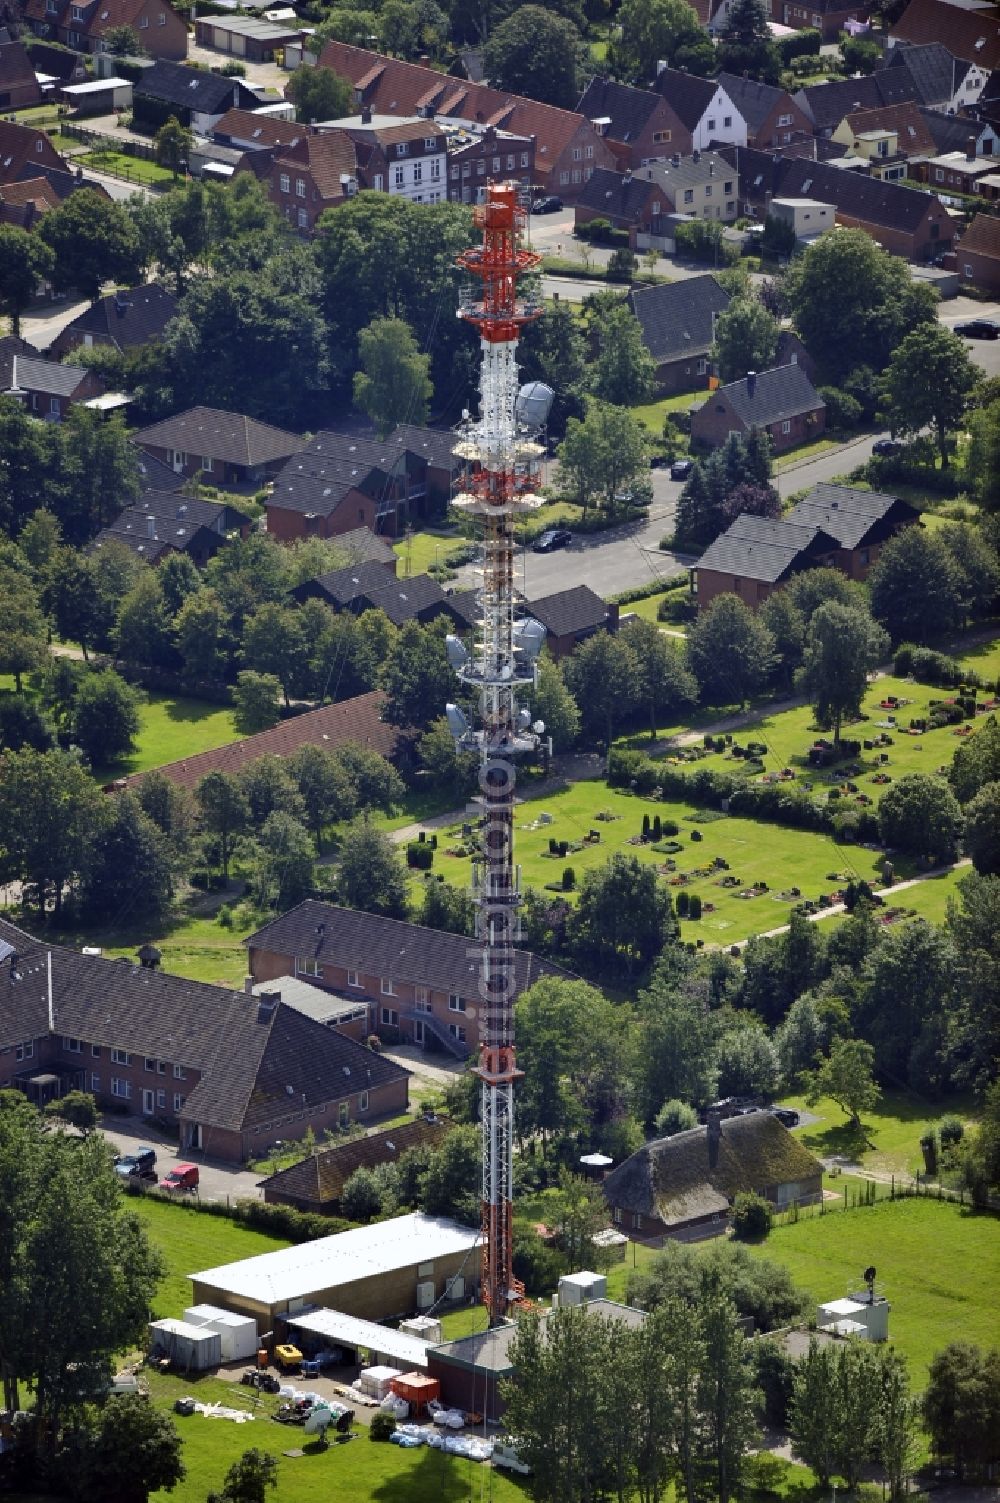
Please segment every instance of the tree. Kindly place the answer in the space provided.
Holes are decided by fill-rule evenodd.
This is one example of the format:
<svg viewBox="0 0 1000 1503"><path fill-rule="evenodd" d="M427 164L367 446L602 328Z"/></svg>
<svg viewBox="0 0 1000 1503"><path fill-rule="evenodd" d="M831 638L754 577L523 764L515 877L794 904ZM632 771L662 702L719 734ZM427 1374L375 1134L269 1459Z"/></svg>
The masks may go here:
<svg viewBox="0 0 1000 1503"><path fill-rule="evenodd" d="M293 607L281 605L273 601L264 601L247 622L243 631L242 656L248 667L264 674L273 674L279 681L287 708L290 704L290 695L302 688L306 669L306 649L303 637L301 613Z"/></svg>
<svg viewBox="0 0 1000 1503"><path fill-rule="evenodd" d="M787 597L801 614L807 625L819 606L831 600L848 607L863 607L865 600L864 592L841 571L833 567L807 569L796 576L779 592L779 596L771 596L764 609L775 599Z"/></svg>
<svg viewBox="0 0 1000 1503"><path fill-rule="evenodd" d="M351 84L328 67L298 68L288 83L286 94L296 107L296 120L305 124L346 117L352 113L355 101Z"/></svg>
<svg viewBox="0 0 1000 1503"><path fill-rule="evenodd" d="M58 290L67 291L76 288L93 302L97 301L104 281L113 280L133 284L141 272L138 234L125 206L84 185L44 216L38 232L54 254L52 281Z"/></svg>
<svg viewBox="0 0 1000 1503"><path fill-rule="evenodd" d="M650 739L656 741L658 719L662 718L669 723L676 714L698 703L698 685L687 665L682 645L659 630L655 623L638 618L625 624L622 634L637 658L639 698L646 703L650 719Z"/></svg>
<svg viewBox="0 0 1000 1503"><path fill-rule="evenodd" d="M713 1491L721 1503L727 1503L739 1491L745 1455L759 1438L755 1415L760 1397L755 1387L750 1344L742 1330L735 1310L728 1300L717 1297L707 1301L700 1315L705 1356L699 1380L699 1402L704 1418L706 1449L711 1462Z"/></svg>
<svg viewBox="0 0 1000 1503"><path fill-rule="evenodd" d="M4 463L0 470L0 524L8 535L16 536L29 518L38 508L40 487L47 486L58 474L57 435L53 426L40 424L26 411L19 400L8 395L0 395L0 447L4 455Z"/></svg>
<svg viewBox="0 0 1000 1503"><path fill-rule="evenodd" d="M913 283L905 262L881 249L865 231L852 229L821 237L789 269L783 286L794 325L832 385L856 367L860 350L874 370L883 371L893 351L915 327L936 322L934 291Z"/></svg>
<svg viewBox="0 0 1000 1503"><path fill-rule="evenodd" d="M887 634L862 610L829 602L819 607L808 625L801 682L810 693L818 722L823 725L833 724L834 744L839 745L843 718L855 718L859 713L868 682L868 674L888 654L889 642Z"/></svg>
<svg viewBox="0 0 1000 1503"><path fill-rule="evenodd" d="M200 572L188 553L174 552L168 554L157 567L163 600L168 616L176 627L176 618L185 603L200 591L202 584Z"/></svg>
<svg viewBox="0 0 1000 1503"><path fill-rule="evenodd" d="M420 425L426 423L433 387L429 376L430 356L419 351L410 326L400 319L379 317L359 333L359 361L362 368L355 373L353 388L355 404L364 411L375 424L381 437L385 437L400 421Z"/></svg>
<svg viewBox="0 0 1000 1503"><path fill-rule="evenodd" d="M37 591L27 575L0 564L0 672L13 674L17 694L21 694L23 674L40 667L48 656L47 625L39 604Z"/></svg>
<svg viewBox="0 0 1000 1503"><path fill-rule="evenodd" d="M346 775L350 779L358 806L363 810L380 809L389 815L405 795L405 787L402 780L390 762L380 754L358 743L348 741L338 748L336 756Z"/></svg>
<svg viewBox="0 0 1000 1503"><path fill-rule="evenodd" d="M916 435L928 426L933 427L943 469L949 466L948 436L960 426L980 374L971 359L965 341L935 320L909 332L894 351L883 379L883 387L890 427L894 433Z"/></svg>
<svg viewBox="0 0 1000 1503"><path fill-rule="evenodd" d="M418 922L425 927L471 936L475 933L475 910L471 899L468 894L446 882L441 876L426 881Z"/></svg>
<svg viewBox="0 0 1000 1503"><path fill-rule="evenodd" d="M957 958L952 1005L949 1020L950 1046L953 1059L953 1078L957 1084L971 1086L988 1095L996 1074L996 1038L1000 1036L1000 962L994 937L1000 930L1000 877L971 872L958 882L959 901L949 904L947 926L953 939Z"/></svg>
<svg viewBox="0 0 1000 1503"><path fill-rule="evenodd" d="M0 225L0 307L11 317L13 337L20 338L20 316L35 296L40 283L52 273L54 257L48 245L35 234L14 225Z"/></svg>
<svg viewBox="0 0 1000 1503"><path fill-rule="evenodd" d="M906 1359L902 1353L888 1348L881 1356L881 1391L879 1395L876 1426L876 1445L878 1457L887 1477L890 1503L903 1503L909 1494L911 1478L918 1464L920 1453L919 1404L911 1395Z"/></svg>
<svg viewBox="0 0 1000 1503"><path fill-rule="evenodd" d="M278 723L280 716L278 702L281 686L275 674L257 672L247 669L239 672L233 696L236 726L241 734L249 736L270 728Z"/></svg>
<svg viewBox="0 0 1000 1503"><path fill-rule="evenodd" d="M793 1455L812 1468L821 1487L827 1488L835 1467L842 1433L843 1419L840 1410L836 1380L836 1350L830 1345L820 1346L815 1336L810 1339L808 1352L798 1365L794 1381L790 1420Z"/></svg>
<svg viewBox="0 0 1000 1503"><path fill-rule="evenodd" d="M45 1115L75 1128L86 1137L97 1126L99 1118L96 1101L93 1095L81 1090L70 1090L63 1096L48 1102L45 1108Z"/></svg>
<svg viewBox="0 0 1000 1503"><path fill-rule="evenodd" d="M547 308L545 317L526 325L519 346L522 380L543 380L555 393L548 420L549 436L557 439L565 435L568 417L582 417L584 409L583 394L588 380L586 339L580 322L569 305L562 301Z"/></svg>
<svg viewBox="0 0 1000 1503"><path fill-rule="evenodd" d="M546 976L516 999L515 1023L520 1062L526 1077L519 1096L516 1129L522 1142L538 1134L544 1158L552 1141L607 1120L621 1105L621 1081L630 1040L629 1029L618 1008L593 987L581 981Z"/></svg>
<svg viewBox="0 0 1000 1503"><path fill-rule="evenodd" d="M712 1100L718 1092L714 1030L709 1020L707 997L703 988L692 980L678 979L663 961L655 968L648 989L639 994L637 1007L641 1027L631 1071L637 1113L643 1122L652 1123L664 1100L673 1099L700 1105ZM673 961L670 950L664 959Z"/></svg>
<svg viewBox="0 0 1000 1503"><path fill-rule="evenodd" d="M398 848L387 834L362 818L349 825L341 841L337 888L339 899L347 906L393 918L405 918L407 910L407 887L405 870Z"/></svg>
<svg viewBox="0 0 1000 1503"><path fill-rule="evenodd" d="M317 850L322 851L324 831L331 822L351 817L356 813L358 805L357 789L343 763L337 755L315 745L303 745L296 750L288 761L288 769L299 791L308 826L313 835Z"/></svg>
<svg viewBox="0 0 1000 1503"><path fill-rule="evenodd" d="M638 657L625 636L601 631L586 639L567 660L563 671L566 683L580 709L584 735L602 742L606 750L610 750L615 725L621 717L634 711L640 703L640 670Z"/></svg>
<svg viewBox="0 0 1000 1503"><path fill-rule="evenodd" d="M580 713L575 700L565 681L561 665L543 651L538 663L536 682L531 692L530 707L533 720L541 719L545 726L545 734L552 739L555 754L570 751L575 744L580 730Z"/></svg>
<svg viewBox="0 0 1000 1503"><path fill-rule="evenodd" d="M966 482L973 496L988 513L1000 511L1000 400L995 400L985 407L972 412L968 420L970 439L965 455L965 474Z"/></svg>
<svg viewBox="0 0 1000 1503"><path fill-rule="evenodd" d="M963 825L961 808L947 783L936 775L912 774L901 778L888 789L879 807L879 833L885 845L934 862L948 862L954 860Z"/></svg>
<svg viewBox="0 0 1000 1503"><path fill-rule="evenodd" d="M963 628L971 620L989 616L993 610L1000 587L1000 566L995 549L991 547L981 530L968 524L947 524L939 530L939 535L952 560L958 581L960 610Z"/></svg>
<svg viewBox="0 0 1000 1503"><path fill-rule="evenodd" d="M761 621L771 633L775 646L775 667L785 688L790 689L795 671L801 664L805 645L806 625L805 617L794 601L789 589L783 588L774 592L763 604L758 614Z"/></svg>
<svg viewBox="0 0 1000 1503"><path fill-rule="evenodd" d="M157 163L170 170L175 182L186 168L194 140L193 133L186 127L181 124L175 115L171 115L155 134L154 143Z"/></svg>
<svg viewBox="0 0 1000 1503"><path fill-rule="evenodd" d="M629 1277L626 1284L627 1301L650 1312L676 1299L691 1307L707 1298L725 1297L732 1301L739 1315L752 1317L756 1330L767 1331L799 1320L812 1303L794 1284L787 1270L780 1264L751 1253L747 1248L720 1238L701 1251L679 1242L668 1241L654 1259Z"/></svg>
<svg viewBox="0 0 1000 1503"><path fill-rule="evenodd" d="M697 1126L697 1114L691 1106L675 1098L671 1098L665 1102L657 1114L654 1123L655 1134L659 1138L669 1137L681 1132L691 1130Z"/></svg>
<svg viewBox="0 0 1000 1503"><path fill-rule="evenodd" d="M58 429L61 467L68 501L59 510L67 537L73 540L85 540L96 530L110 523L120 510L138 498L140 490L139 450L133 443L120 413L109 416L78 403L72 405ZM145 566L123 543L102 544L97 562L99 574L110 554L127 554L129 583L133 583ZM121 562L109 566L122 571Z"/></svg>
<svg viewBox="0 0 1000 1503"><path fill-rule="evenodd" d="M622 407L631 406L649 399L652 392L656 365L643 341L641 326L633 313L622 303L603 311L597 323L597 354L594 366L593 391L602 401Z"/></svg>
<svg viewBox="0 0 1000 1503"><path fill-rule="evenodd" d="M26 748L18 753L5 752L0 757L0 828L4 833L0 859L5 881L19 880L34 885L40 915L44 920L47 898L52 895L56 914L61 914L64 886L79 872L89 836L105 812L104 795L74 757L61 751L37 752Z"/></svg>
<svg viewBox="0 0 1000 1503"><path fill-rule="evenodd" d="M878 1103L881 1093L873 1078L874 1051L870 1045L860 1039L840 1038L832 1043L829 1056L820 1063L811 1081L807 1098L812 1103L825 1096L832 1100L848 1114L852 1129L858 1129L861 1125L860 1112L874 1109Z"/></svg>
<svg viewBox="0 0 1000 1503"><path fill-rule="evenodd" d="M453 1217L467 1225L479 1225L482 1169L480 1132L475 1126L459 1126L449 1133L440 1148L431 1153L420 1186L420 1207L429 1215Z"/></svg>
<svg viewBox="0 0 1000 1503"><path fill-rule="evenodd" d="M645 476L648 458L645 431L640 423L622 407L596 402L589 402L583 422L571 417L567 423L565 438L559 449L560 479L569 485L576 500L586 509L591 501L602 498L609 516L613 516L621 498Z"/></svg>
<svg viewBox="0 0 1000 1503"><path fill-rule="evenodd" d="M98 1412L96 1426L87 1433L82 1460L84 1496L96 1500L112 1496L121 1503L146 1503L151 1492L162 1490L169 1492L187 1475L182 1460L182 1441L173 1420L140 1395L121 1395L110 1398Z"/></svg>
<svg viewBox="0 0 1000 1503"><path fill-rule="evenodd" d="M383 1212L383 1191L376 1174L370 1169L361 1166L352 1173L344 1184L340 1199L340 1213L351 1221L367 1223Z"/></svg>
<svg viewBox="0 0 1000 1503"><path fill-rule="evenodd" d="M249 817L249 810L246 799L236 778L229 774L217 771L206 775L197 785L196 796L203 828L218 840L220 860L224 878L228 883L230 858L234 838L245 830Z"/></svg>
<svg viewBox="0 0 1000 1503"><path fill-rule="evenodd" d="M1000 723L992 713L975 734L962 740L955 753L948 776L953 790L961 803L966 804L988 783L1000 781Z"/></svg>
<svg viewBox="0 0 1000 1503"><path fill-rule="evenodd" d="M911 641L922 643L958 624L961 613L961 587L955 565L945 545L937 535L920 527L908 527L885 543L869 577L872 615L888 630L894 642Z"/></svg>
<svg viewBox="0 0 1000 1503"><path fill-rule="evenodd" d="M757 1022L749 1020L740 1026L731 1028L722 1034L717 1045L716 1062L719 1078L718 1088L721 1095L763 1095L772 1098L777 1092L780 1080L780 1062L776 1047L763 1027Z"/></svg>
<svg viewBox="0 0 1000 1503"><path fill-rule="evenodd" d="M988 1476L1000 1458L1000 1349L984 1350L971 1343L953 1342L935 1355L930 1364L928 1383L923 1395L923 1420L930 1435L932 1453L954 1465L960 1483L978 1476Z"/></svg>
<svg viewBox="0 0 1000 1503"><path fill-rule="evenodd" d="M167 842L159 828L145 813L133 794L124 791L114 796L107 818L100 822L90 835L81 865L81 902L86 914L97 919L120 921L126 913L130 918L160 918L169 905L173 890L170 853Z"/></svg>
<svg viewBox="0 0 1000 1503"><path fill-rule="evenodd" d="M146 55L146 51L133 27L129 25L117 25L106 29L102 34L102 46L104 51L116 57L141 57Z"/></svg>
<svg viewBox="0 0 1000 1503"><path fill-rule="evenodd" d="M762 0L733 0L722 34L717 56L721 71L739 76L748 75L766 84L775 85L780 81L781 61L769 30L769 14Z"/></svg>
<svg viewBox="0 0 1000 1503"><path fill-rule="evenodd" d="M217 593L206 586L187 596L174 615L174 637L177 649L183 661L183 676L188 683L219 681L225 674L228 658L228 626L226 612ZM271 701L272 708L276 707L277 687Z"/></svg>
<svg viewBox="0 0 1000 1503"><path fill-rule="evenodd" d="M677 936L669 893L653 869L619 853L601 867L589 870L584 877L576 910L572 917L572 940L582 953L590 957L598 969L614 971L622 965L629 976L642 972L655 958L667 941Z"/></svg>
<svg viewBox="0 0 1000 1503"><path fill-rule="evenodd" d="M286 912L312 893L315 880L315 852L312 840L303 825L289 813L276 809L265 820L256 844L256 859L253 866L251 883L257 903L277 908L279 912Z"/></svg>
<svg viewBox="0 0 1000 1503"><path fill-rule="evenodd" d="M977 872L983 875L1000 875L1000 781L984 785L966 808L965 846Z"/></svg>
<svg viewBox="0 0 1000 1503"><path fill-rule="evenodd" d="M691 62L705 61L700 52L704 42L708 41L710 53L714 50L693 8L682 0L625 0L618 13L619 33L609 50L609 60L617 76L630 83L648 84L654 78L658 60L664 60L671 66L687 66L688 70L704 76L714 64L691 67Z"/></svg>
<svg viewBox="0 0 1000 1503"><path fill-rule="evenodd" d="M689 665L698 681L703 696L710 702L722 704L736 702L743 708L752 694L762 686L772 668L774 659L774 640L767 628L752 611L736 595L722 594L713 599L707 609L700 613L689 631L687 646Z"/></svg>
<svg viewBox="0 0 1000 1503"><path fill-rule="evenodd" d="M139 694L129 683L111 669L89 674L80 681L76 694L71 721L73 738L86 755L92 767L105 767L120 761L133 750L140 725Z"/></svg>
<svg viewBox="0 0 1000 1503"><path fill-rule="evenodd" d="M483 52L483 66L486 77L494 87L565 109L574 109L580 96L582 40L573 22L538 5L526 4L519 7L492 32Z"/></svg>
<svg viewBox="0 0 1000 1503"><path fill-rule="evenodd" d="M116 627L117 659L135 668L150 668L164 665L169 659L171 648L170 624L158 573L146 567L118 606Z"/></svg>
<svg viewBox="0 0 1000 1503"><path fill-rule="evenodd" d="M725 382L740 380L751 371L758 372L768 369L774 362L780 331L778 321L754 295L734 298L716 321L713 357L718 363L721 380ZM750 0L750 4L759 4L759 0Z"/></svg>
<svg viewBox="0 0 1000 1503"><path fill-rule="evenodd" d="M413 621L406 623L393 643L382 675L382 686L387 696L384 717L389 723L399 726L426 729L456 693L454 675L448 662L442 633L434 628L426 628Z"/></svg>
<svg viewBox="0 0 1000 1503"><path fill-rule="evenodd" d="M278 1464L275 1456L256 1448L251 1448L243 1453L239 1460L231 1466L226 1475L221 1495L211 1494L208 1503L267 1503L268 1490L278 1487Z"/></svg>
<svg viewBox="0 0 1000 1503"><path fill-rule="evenodd" d="M54 741L53 727L34 699L24 696L0 695L0 750L20 751L26 745L40 752L50 749Z"/></svg>

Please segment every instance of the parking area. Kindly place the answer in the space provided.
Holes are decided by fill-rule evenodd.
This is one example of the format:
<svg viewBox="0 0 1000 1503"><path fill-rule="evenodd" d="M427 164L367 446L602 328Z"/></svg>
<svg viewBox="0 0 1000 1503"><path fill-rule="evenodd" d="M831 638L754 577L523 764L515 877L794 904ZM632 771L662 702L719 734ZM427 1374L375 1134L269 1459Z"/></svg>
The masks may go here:
<svg viewBox="0 0 1000 1503"><path fill-rule="evenodd" d="M197 1194L201 1200L233 1202L239 1199L261 1198L260 1175L236 1167L205 1159L203 1155L181 1150L176 1143L170 1142L153 1123L134 1117L105 1117L100 1122L100 1131L119 1153L132 1152L145 1145L155 1148L157 1177L161 1178L179 1163L192 1162L199 1166L200 1180Z"/></svg>

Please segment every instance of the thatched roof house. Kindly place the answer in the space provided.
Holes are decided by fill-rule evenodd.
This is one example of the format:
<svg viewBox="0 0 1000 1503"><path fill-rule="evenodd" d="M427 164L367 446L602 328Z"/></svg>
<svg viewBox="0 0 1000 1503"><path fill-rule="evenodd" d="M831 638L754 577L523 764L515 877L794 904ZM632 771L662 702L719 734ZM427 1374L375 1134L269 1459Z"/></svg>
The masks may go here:
<svg viewBox="0 0 1000 1503"><path fill-rule="evenodd" d="M822 1195L822 1164L770 1113L763 1111L722 1121L714 1117L708 1124L645 1145L606 1177L603 1187L616 1225L645 1237L672 1236L688 1241L724 1232L732 1202L738 1193L756 1191L777 1207L816 1203Z"/></svg>

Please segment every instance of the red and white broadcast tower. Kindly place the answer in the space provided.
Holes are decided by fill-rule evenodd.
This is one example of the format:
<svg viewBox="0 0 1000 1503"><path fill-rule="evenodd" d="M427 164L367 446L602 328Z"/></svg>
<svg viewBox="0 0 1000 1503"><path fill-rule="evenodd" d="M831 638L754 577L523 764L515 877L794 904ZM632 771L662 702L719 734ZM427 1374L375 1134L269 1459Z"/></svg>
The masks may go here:
<svg viewBox="0 0 1000 1503"><path fill-rule="evenodd" d="M480 284L462 296L458 314L478 331L482 345L479 418L465 418L455 453L467 463L465 487L453 503L482 520L484 548L479 635L471 654L457 638L448 638L449 657L461 681L478 693L482 726L474 731L460 707L447 706L448 721L459 745L480 755L479 842L473 865L473 891L477 904L476 956L481 958L479 1022L482 1140L482 1295L491 1328L501 1323L524 1291L513 1275L512 1179L514 1086L519 1077L514 1048L515 949L519 934L519 873L513 862L515 755L532 750L545 727L517 705L518 691L532 685L545 630L532 619L514 621L514 525L517 515L542 503L537 493L539 459L544 451L519 395L516 353L520 329L543 312L540 302L518 297L518 277L538 267L540 257L519 246L524 220L515 183L490 184L484 204L474 209L474 223L482 232L482 244L460 255L458 265Z"/></svg>

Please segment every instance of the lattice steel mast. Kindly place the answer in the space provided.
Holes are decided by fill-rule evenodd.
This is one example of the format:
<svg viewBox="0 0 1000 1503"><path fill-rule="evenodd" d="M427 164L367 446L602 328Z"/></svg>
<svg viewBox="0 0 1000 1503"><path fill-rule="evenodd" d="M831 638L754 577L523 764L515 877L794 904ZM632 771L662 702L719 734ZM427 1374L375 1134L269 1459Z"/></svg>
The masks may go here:
<svg viewBox="0 0 1000 1503"><path fill-rule="evenodd" d="M490 184L485 203L474 210L474 223L482 232L482 244L459 256L458 265L480 283L462 296L458 313L478 331L481 343L480 414L463 422L455 452L467 465L465 487L453 503L482 519L484 548L479 635L471 655L457 638L448 638L449 655L461 681L478 692L482 727L474 731L457 705L447 706L448 720L460 746L478 751L481 817L479 849L473 863L473 891L477 904L477 956L481 956L479 1024L482 1138L482 1295L492 1328L503 1321L524 1290L513 1275L512 1175L514 1087L518 1077L514 1044L515 948L519 933L519 874L514 862L514 756L533 749L544 727L516 704L518 690L534 683L535 663L546 633L537 621L514 619L514 522L517 514L538 505L538 462L544 450L519 403L516 352L520 329L543 312L539 302L518 297L517 278L538 266L540 257L519 246L524 220L515 183Z"/></svg>

